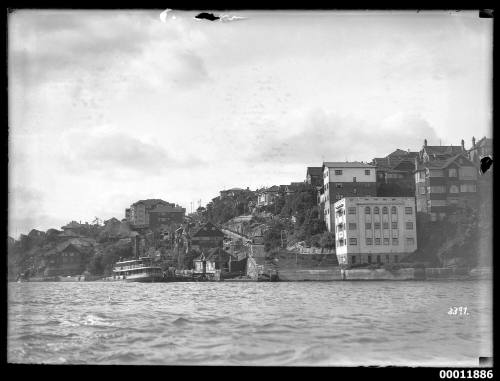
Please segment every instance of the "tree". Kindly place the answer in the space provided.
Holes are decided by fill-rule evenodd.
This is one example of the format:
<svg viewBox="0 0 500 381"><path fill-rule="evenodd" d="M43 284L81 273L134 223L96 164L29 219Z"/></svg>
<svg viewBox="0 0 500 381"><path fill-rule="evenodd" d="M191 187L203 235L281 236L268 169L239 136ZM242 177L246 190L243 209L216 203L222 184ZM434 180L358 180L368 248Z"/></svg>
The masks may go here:
<svg viewBox="0 0 500 381"><path fill-rule="evenodd" d="M320 237L319 242L320 246L324 248L331 249L335 248L335 234L331 232L325 231Z"/></svg>

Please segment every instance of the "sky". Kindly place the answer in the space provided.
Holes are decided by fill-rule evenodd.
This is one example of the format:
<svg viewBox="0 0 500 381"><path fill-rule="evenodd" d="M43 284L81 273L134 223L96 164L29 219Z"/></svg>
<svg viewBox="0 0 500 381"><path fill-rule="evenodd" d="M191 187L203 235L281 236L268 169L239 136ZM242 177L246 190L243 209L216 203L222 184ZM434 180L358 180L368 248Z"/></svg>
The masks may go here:
<svg viewBox="0 0 500 381"><path fill-rule="evenodd" d="M478 11L421 11L228 11L219 21L195 20L196 11L156 10L18 10L8 16L9 163L9 235L15 237L34 229L59 228L71 220L91 222L95 219L124 218L124 209L139 199L158 198L184 206L188 212L218 196L220 190L236 187L254 189L304 180L307 166L321 166L323 161L369 161L398 149L419 151L427 138L429 145L459 145L462 138L469 149L472 137L492 136L492 19L478 18Z"/></svg>

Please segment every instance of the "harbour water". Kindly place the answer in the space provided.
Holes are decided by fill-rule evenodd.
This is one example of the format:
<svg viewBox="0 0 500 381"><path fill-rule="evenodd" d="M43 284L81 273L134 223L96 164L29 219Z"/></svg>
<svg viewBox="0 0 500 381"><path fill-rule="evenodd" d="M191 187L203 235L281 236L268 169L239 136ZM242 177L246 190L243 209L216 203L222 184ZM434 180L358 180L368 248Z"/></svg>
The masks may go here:
<svg viewBox="0 0 500 381"><path fill-rule="evenodd" d="M492 356L492 281L423 281L417 282L360 281L350 282L160 283L81 282L75 283L8 283L8 361L14 363L117 364L255 365L323 365L346 366L375 365L478 366L478 356ZM467 307L467 315L448 315L450 307Z"/></svg>

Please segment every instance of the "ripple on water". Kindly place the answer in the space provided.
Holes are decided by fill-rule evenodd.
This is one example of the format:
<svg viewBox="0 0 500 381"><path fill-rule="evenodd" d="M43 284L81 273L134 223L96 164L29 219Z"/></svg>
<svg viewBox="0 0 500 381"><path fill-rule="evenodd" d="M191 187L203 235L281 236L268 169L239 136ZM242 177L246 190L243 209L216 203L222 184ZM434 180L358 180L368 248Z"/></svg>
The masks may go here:
<svg viewBox="0 0 500 381"><path fill-rule="evenodd" d="M9 285L8 334L8 356L10 362L47 363L171 364L342 365L363 359L363 364L376 364L389 359L395 364L407 361L429 363L437 358L443 361L476 364L479 356L488 356L488 348L492 348L491 302L491 283L471 282L399 282L395 283L303 282L239 284L199 283L137 285L88 282L80 284L24 283ZM467 320L451 320L443 306L466 305L474 312ZM448 358L442 359L444 349Z"/></svg>

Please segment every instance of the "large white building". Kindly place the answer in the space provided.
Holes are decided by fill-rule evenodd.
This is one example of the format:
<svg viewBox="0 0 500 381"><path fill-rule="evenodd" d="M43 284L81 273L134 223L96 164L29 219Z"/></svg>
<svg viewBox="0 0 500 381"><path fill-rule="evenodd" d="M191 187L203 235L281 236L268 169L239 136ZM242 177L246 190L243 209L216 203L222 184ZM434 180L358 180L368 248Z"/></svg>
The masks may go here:
<svg viewBox="0 0 500 381"><path fill-rule="evenodd" d="M334 203L336 242L336 252L339 264L382 263L398 262L417 249L416 218L415 197L348 197Z"/></svg>
<svg viewBox="0 0 500 381"><path fill-rule="evenodd" d="M320 197L320 204L324 205L323 214L328 231L333 232L334 221L333 208L334 203L346 197L371 196L376 196L376 167L367 163L359 162L324 162L322 167L323 179L323 184L322 193Z"/></svg>

